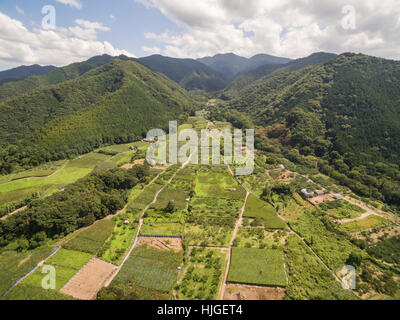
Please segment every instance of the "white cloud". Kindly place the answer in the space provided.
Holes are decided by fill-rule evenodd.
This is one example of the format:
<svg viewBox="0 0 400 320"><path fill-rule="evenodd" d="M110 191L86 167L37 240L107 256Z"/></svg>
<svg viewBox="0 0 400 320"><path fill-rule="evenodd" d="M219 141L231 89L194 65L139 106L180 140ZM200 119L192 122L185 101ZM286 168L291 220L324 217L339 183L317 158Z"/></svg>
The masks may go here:
<svg viewBox="0 0 400 320"><path fill-rule="evenodd" d="M21 9L17 4L16 6L16 10L20 15L24 15L25 13L23 9Z"/></svg>
<svg viewBox="0 0 400 320"><path fill-rule="evenodd" d="M114 56L123 54L129 56L134 56L126 51L115 48L107 41L102 42L97 40L97 31L106 31L110 29L100 23L81 20L76 21L76 26L68 28L58 28L55 30L45 30L37 28L29 30L19 21L11 18L0 12L0 68L2 69L23 64L36 64L62 66L74 62L85 60L96 55L107 54Z"/></svg>
<svg viewBox="0 0 400 320"><path fill-rule="evenodd" d="M97 39L97 32L100 31L108 31L111 29L101 24L103 23L95 22L91 22L86 20L78 19L74 22L78 25L76 26L70 27L68 28L71 33L80 39L93 40Z"/></svg>
<svg viewBox="0 0 400 320"><path fill-rule="evenodd" d="M226 52L233 52L245 56L251 56L261 52L294 58L302 57L317 51L327 51L339 53L350 51L400 59L400 2L396 0L367 0L363 1L353 0L322 1L318 0L202 0L191 1L181 0L135 0L150 8L157 8L167 17L186 31L179 33L164 32L160 34L148 33L144 36L150 41L146 48L162 48L162 54L180 57L198 57ZM353 5L356 10L357 29L353 30L345 30L342 26L343 13L342 8L346 5Z"/></svg>
<svg viewBox="0 0 400 320"><path fill-rule="evenodd" d="M78 0L54 0L57 2L74 7L78 9L81 9L82 7L82 5L80 1Z"/></svg>

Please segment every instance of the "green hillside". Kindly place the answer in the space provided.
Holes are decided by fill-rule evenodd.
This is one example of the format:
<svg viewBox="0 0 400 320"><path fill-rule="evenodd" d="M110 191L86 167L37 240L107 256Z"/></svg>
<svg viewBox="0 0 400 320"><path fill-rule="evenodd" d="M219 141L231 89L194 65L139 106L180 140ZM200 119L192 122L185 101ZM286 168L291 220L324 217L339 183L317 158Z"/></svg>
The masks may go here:
<svg viewBox="0 0 400 320"><path fill-rule="evenodd" d="M159 55L155 55L138 59L136 60L154 71L162 73L183 87L188 90L193 90L216 91L221 90L226 87L228 80L224 78L224 76L205 65L193 59L179 59L166 57Z"/></svg>
<svg viewBox="0 0 400 320"><path fill-rule="evenodd" d="M53 66L47 66L33 65L31 66L22 66L15 68L3 71L0 72L0 84L3 84L7 82L15 81L19 81L29 77L36 76L44 75L54 70L56 68Z"/></svg>
<svg viewBox="0 0 400 320"><path fill-rule="evenodd" d="M268 145L279 142L279 147L293 160L303 163L312 163L312 157L316 157L320 170L348 186L354 191L363 196L372 196L393 205L400 205L400 193L397 186L400 181L399 161L400 157L400 117L399 113L400 89L400 62L375 58L363 55L343 54L322 65L311 66L295 71L280 72L276 75L260 79L240 92L239 97L227 102L229 116L233 109L242 113L242 117L247 117L260 127L257 147L271 149Z"/></svg>
<svg viewBox="0 0 400 320"><path fill-rule="evenodd" d="M320 53L315 53L307 57L291 61L285 64L266 64L248 72L242 74L237 77L227 88L225 94L232 96L236 95L238 91L243 89L258 80L262 78L272 76L278 74L276 73L298 70L307 66L321 64L325 63L332 59L337 55L323 52L318 52Z"/></svg>
<svg viewBox="0 0 400 320"><path fill-rule="evenodd" d="M116 59L75 79L34 91L30 94L13 98L0 103L0 139L3 145L0 155L0 172L5 173L12 171L13 167L37 165L41 162L65 158L70 155L86 153L106 143L122 143L140 139L152 128L167 128L169 120L183 119L194 106L187 97L185 91L168 79L133 61L123 61Z"/></svg>
<svg viewBox="0 0 400 320"><path fill-rule="evenodd" d="M49 85L60 83L64 81L73 79L89 71L110 61L112 57L108 55L103 55L94 57L86 61L78 63L74 63L65 67L60 68L56 68L52 71L43 75L29 77L23 80L8 82L0 85L0 101L4 100L4 99L31 92L36 89Z"/></svg>

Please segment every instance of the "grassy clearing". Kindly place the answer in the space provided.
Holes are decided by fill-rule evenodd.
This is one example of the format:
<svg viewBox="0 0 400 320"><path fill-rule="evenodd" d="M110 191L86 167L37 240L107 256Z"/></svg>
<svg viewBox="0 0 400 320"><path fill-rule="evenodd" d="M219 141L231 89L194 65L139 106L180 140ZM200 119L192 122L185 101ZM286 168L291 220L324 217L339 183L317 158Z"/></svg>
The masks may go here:
<svg viewBox="0 0 400 320"><path fill-rule="evenodd" d="M284 222L279 218L273 206L268 203L261 200L254 196L255 195L250 194L247 201L245 210L244 217L259 219L264 221L265 226L271 229L283 229L286 227Z"/></svg>
<svg viewBox="0 0 400 320"><path fill-rule="evenodd" d="M140 246L134 250L129 258L123 266L121 270L112 282L111 287L119 284L128 285L132 285L160 291L167 293L171 291L177 280L177 269L182 260L182 254L171 251L162 251L144 246Z"/></svg>
<svg viewBox="0 0 400 320"><path fill-rule="evenodd" d="M60 160L62 161L52 162L46 163L32 169L0 177L0 184L2 184L11 181L28 178L33 177L45 177L50 175L64 166L68 161L66 160Z"/></svg>
<svg viewBox="0 0 400 320"><path fill-rule="evenodd" d="M173 201L175 206L177 210L181 210L186 209L186 208L188 204L186 200L189 196L189 193L178 189L173 189L169 186L168 185L159 195L157 201L154 205L153 207L157 209L163 209L167 206L170 201Z"/></svg>
<svg viewBox="0 0 400 320"><path fill-rule="evenodd" d="M101 249L108 238L113 231L115 222L112 220L105 219L107 220L102 220L94 224L79 234L74 238L67 242L63 247L66 249L79 251L93 254L97 254Z"/></svg>
<svg viewBox="0 0 400 320"><path fill-rule="evenodd" d="M229 269L228 281L234 283L239 283L257 285L277 286L286 287L286 277L283 262L283 254L281 250L260 249L242 248L232 248L231 268Z"/></svg>
<svg viewBox="0 0 400 320"><path fill-rule="evenodd" d="M177 293L179 300L216 300L222 281L225 268L226 253L216 249L208 249L192 248L190 255L190 261L187 267L187 270L183 278L177 288Z"/></svg>
<svg viewBox="0 0 400 320"><path fill-rule="evenodd" d="M295 221L300 218L305 210L311 210L313 209L312 205L308 202L304 200L296 193L295 193L292 198L288 202L288 203L280 213L285 219L287 221Z"/></svg>
<svg viewBox="0 0 400 320"><path fill-rule="evenodd" d="M341 230L347 233L355 233L365 231L371 229L380 227L384 225L390 224L390 221L383 218L379 216L372 215L360 220L341 224L339 228Z"/></svg>
<svg viewBox="0 0 400 320"><path fill-rule="evenodd" d="M145 220L140 232L141 235L167 236L181 236L183 232L183 228L182 224L178 223L171 222L165 223L153 222L145 219Z"/></svg>
<svg viewBox="0 0 400 320"><path fill-rule="evenodd" d="M358 206L350 203L344 200L335 200L337 201L333 201L326 203L321 204L320 203L319 208L324 211L330 216L335 219L352 219L360 217L362 214L366 212L366 210L361 208Z"/></svg>

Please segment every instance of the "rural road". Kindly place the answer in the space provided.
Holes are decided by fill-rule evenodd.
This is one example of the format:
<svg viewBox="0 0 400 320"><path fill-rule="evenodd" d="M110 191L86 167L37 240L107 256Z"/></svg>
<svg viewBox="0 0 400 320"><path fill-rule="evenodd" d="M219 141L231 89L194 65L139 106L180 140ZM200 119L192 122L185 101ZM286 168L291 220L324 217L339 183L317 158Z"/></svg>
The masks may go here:
<svg viewBox="0 0 400 320"><path fill-rule="evenodd" d="M135 248L138 241L141 229L143 225L144 219L144 215L151 206L157 202L159 194L171 183L178 173L188 165L193 157L194 153L192 153L186 162L182 164L181 168L177 170L162 188L158 190L154 197L152 202L145 207L140 216L138 230L130 249L123 260L121 264L116 268L114 272L105 284L105 287L108 287L119 272L125 263L129 258L131 254ZM151 182L142 192L149 186L153 184L157 180L159 176L165 172L164 171L158 175Z"/></svg>
<svg viewBox="0 0 400 320"><path fill-rule="evenodd" d="M225 294L226 284L229 272L231 260L231 254L234 241L237 235L239 229L242 224L243 219L243 215L246 207L248 197L249 197L250 194L247 190L245 200L238 219L235 225L235 228L230 241L228 250L227 259L228 260L227 265L225 271L224 280L220 288L220 291L218 295L218 300L223 300L224 292Z"/></svg>

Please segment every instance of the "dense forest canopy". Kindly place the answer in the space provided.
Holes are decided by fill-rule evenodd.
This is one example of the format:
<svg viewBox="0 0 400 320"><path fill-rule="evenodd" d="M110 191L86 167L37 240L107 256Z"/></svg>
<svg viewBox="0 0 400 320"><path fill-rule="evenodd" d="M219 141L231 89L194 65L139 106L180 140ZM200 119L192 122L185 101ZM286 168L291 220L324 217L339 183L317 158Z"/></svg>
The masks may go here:
<svg viewBox="0 0 400 320"><path fill-rule="evenodd" d="M0 172L4 174L20 167L27 167L51 160L63 159L73 155L86 153L104 144L115 143L125 143L142 139L150 128L167 128L169 120L183 120L197 105L187 96L186 91L165 77L152 71L136 62L114 59L108 63L96 68L73 80L65 81L59 84L40 88L26 95L22 95L0 102L0 139L2 146L0 153Z"/></svg>
<svg viewBox="0 0 400 320"><path fill-rule="evenodd" d="M258 80L241 90L237 96L225 103L226 109L212 110L213 117L221 120L232 117L232 110L238 111L242 118L246 118L259 127L258 148L262 148L274 142L279 142L278 151L281 147L300 163L304 157L316 157L319 161L319 167L323 172L332 176L362 196L372 196L396 206L400 206L400 193L398 186L400 179L399 163L400 157L400 116L399 112L400 92L400 62L371 57L360 54L349 54L341 55L323 64L312 65L293 71L284 71Z"/></svg>

